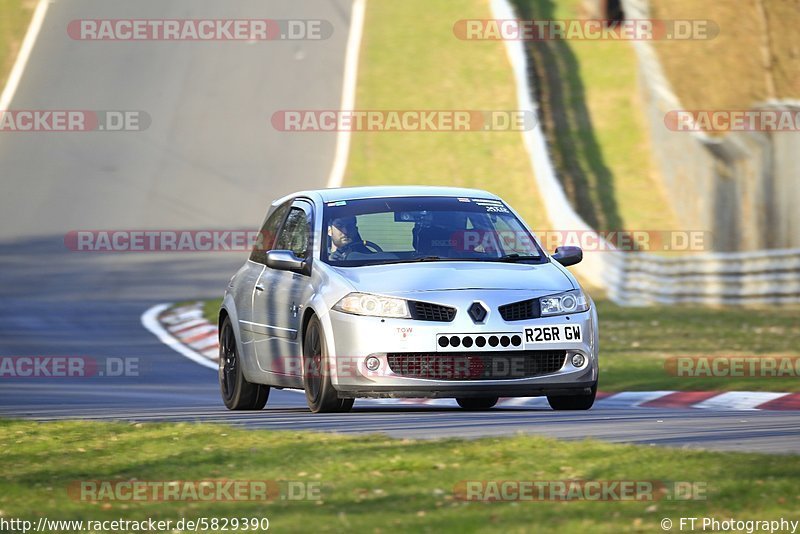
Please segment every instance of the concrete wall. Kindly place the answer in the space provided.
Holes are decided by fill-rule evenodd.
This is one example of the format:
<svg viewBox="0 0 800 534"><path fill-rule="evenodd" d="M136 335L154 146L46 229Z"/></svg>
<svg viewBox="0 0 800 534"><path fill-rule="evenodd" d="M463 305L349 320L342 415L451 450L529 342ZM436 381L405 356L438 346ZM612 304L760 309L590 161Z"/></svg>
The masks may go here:
<svg viewBox="0 0 800 534"><path fill-rule="evenodd" d="M645 109L656 167L674 208L685 228L710 231L713 235L712 246L715 251L750 251L775 248L800 248L800 188L797 183L800 176L800 132L733 132L713 137L701 132L678 132L668 129L664 121L667 112L684 109L664 74L653 46L647 41L632 41L638 60ZM625 17L631 19L645 19L650 17L648 0L622 0ZM773 109L800 112L800 103L792 101L778 101L756 105L753 109Z"/></svg>

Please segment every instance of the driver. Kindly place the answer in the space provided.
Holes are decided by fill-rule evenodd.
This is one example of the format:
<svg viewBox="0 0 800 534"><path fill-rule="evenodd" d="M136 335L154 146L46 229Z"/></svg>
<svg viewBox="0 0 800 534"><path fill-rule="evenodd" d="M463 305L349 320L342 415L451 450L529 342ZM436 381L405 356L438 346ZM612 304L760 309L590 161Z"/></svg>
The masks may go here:
<svg viewBox="0 0 800 534"><path fill-rule="evenodd" d="M368 253L372 252L366 246L359 233L355 217L341 217L333 220L328 228L328 234L332 243L332 251L329 257L332 260L337 261L346 260L348 255L352 252L363 253Z"/></svg>

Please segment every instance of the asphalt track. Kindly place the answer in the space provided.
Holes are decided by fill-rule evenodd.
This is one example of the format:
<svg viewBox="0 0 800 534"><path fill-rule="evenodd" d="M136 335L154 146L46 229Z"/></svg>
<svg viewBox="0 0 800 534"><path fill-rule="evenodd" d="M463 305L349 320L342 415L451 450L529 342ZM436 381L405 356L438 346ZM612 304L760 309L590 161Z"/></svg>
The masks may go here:
<svg viewBox="0 0 800 534"><path fill-rule="evenodd" d="M800 453L800 415L796 412L722 412L604 407L602 402L588 413L557 413L546 409L506 408L480 414L440 408L378 405L357 401L353 414L310 415L300 393L273 390L266 410L256 413L226 413L219 400L215 373L194 363L166 347L140 325L140 315L155 303L220 296L227 279L243 260L242 253L190 254L111 254L70 252L64 246L64 233L78 229L256 229L270 200L292 190L325 186L336 144L333 134L286 134L271 129L269 118L275 109L334 109L339 106L350 6L345 0L246 2L56 0L51 6L11 108L17 109L145 110L153 122L144 132L42 133L0 133L0 356L138 357L142 363L140 376L123 378L41 379L4 378L0 384L0 415L45 420L69 418L109 420L222 422L258 428L388 433L393 436L425 438L532 433L571 439L591 437L617 442L783 453ZM335 30L327 41L176 43L73 42L66 33L68 21L84 18L216 18L310 18L330 20Z"/></svg>

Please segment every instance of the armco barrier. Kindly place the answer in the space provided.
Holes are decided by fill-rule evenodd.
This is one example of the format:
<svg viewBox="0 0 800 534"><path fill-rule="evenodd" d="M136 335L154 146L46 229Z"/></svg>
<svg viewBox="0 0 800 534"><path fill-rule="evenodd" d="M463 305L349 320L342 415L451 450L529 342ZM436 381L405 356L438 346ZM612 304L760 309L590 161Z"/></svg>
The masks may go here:
<svg viewBox="0 0 800 534"><path fill-rule="evenodd" d="M673 257L663 257L648 253L612 252L586 252L584 261L575 267L576 272L591 284L604 288L611 300L619 304L637 306L659 304L692 303L711 305L782 304L800 303L800 249L695 254ZM594 232L571 206L555 173L544 134L538 122L533 128L522 133L540 194L546 200L545 205L552 228L568 228L575 231ZM523 41L506 40L505 44L515 77L519 109L539 110L529 81L526 56ZM491 0L491 6L494 19L515 19L515 13L508 0ZM661 73L661 82L653 85L655 91L665 91L668 86ZM661 96L667 99L676 98L670 91ZM700 161L697 171L706 164ZM792 234L798 226L788 228ZM643 77L649 76L651 72L643 72ZM692 136L681 133L686 140ZM605 241L598 235L597 240Z"/></svg>
<svg viewBox="0 0 800 534"><path fill-rule="evenodd" d="M635 305L690 303L709 305L786 304L800 303L800 250L775 250L740 253L689 254L675 257L662 257L646 253L631 253L613 252L605 259L604 284L611 299L620 304Z"/></svg>

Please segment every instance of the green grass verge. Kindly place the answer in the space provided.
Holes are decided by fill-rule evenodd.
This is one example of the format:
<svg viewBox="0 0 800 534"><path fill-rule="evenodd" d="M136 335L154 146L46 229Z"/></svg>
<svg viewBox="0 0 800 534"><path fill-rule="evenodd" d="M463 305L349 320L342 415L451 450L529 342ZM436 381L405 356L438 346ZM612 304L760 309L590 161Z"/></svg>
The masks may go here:
<svg viewBox="0 0 800 534"><path fill-rule="evenodd" d="M347 437L331 434L243 430L222 426L183 424L126 424L71 422L41 423L0 420L0 437L4 468L0 477L0 508L4 517L98 520L155 518L176 521L182 517L268 517L271 529L280 532L387 532L394 531L467 532L613 532L658 531L663 517L710 516L761 519L798 519L800 457L708 452L606 444L593 441L567 442L528 436L499 439L418 441L372 436ZM96 503L73 500L66 491L72 482L84 480L268 480L318 482L320 500L259 502L126 502ZM636 480L697 483L707 500L674 500L665 498L654 502L465 502L455 498L455 485L465 480Z"/></svg>
<svg viewBox="0 0 800 534"><path fill-rule="evenodd" d="M665 362L669 357L758 356L789 356L800 357L800 327L793 312L767 309L713 309L682 306L635 308L620 307L606 300L597 300L600 329L601 390L611 392L624 391L679 390L704 391L759 391L800 392L800 380L796 377L676 377L666 371ZM216 324L219 300L204 301L205 314L208 319Z"/></svg>
<svg viewBox="0 0 800 534"><path fill-rule="evenodd" d="M683 306L671 307L625 308L606 301L599 301L598 308L600 327L600 361L601 373L600 388L605 391L665 390L733 390L791 392L800 391L800 379L788 377L743 377L739 378L719 377L674 377L665 371L665 359L677 356L800 356L800 326L796 319L796 311L761 309L708 309Z"/></svg>
<svg viewBox="0 0 800 534"><path fill-rule="evenodd" d="M466 0L458 2L431 2L424 0L408 0L401 2L368 2L359 71L356 105L359 110L513 110L518 108L513 74L502 42L468 42L457 39L453 32L453 24L460 19L492 17L485 0ZM345 185L415 184L460 186L486 189L503 197L535 228L548 228L541 200L538 196L521 133L509 132L359 132L353 134Z"/></svg>
<svg viewBox="0 0 800 534"><path fill-rule="evenodd" d="M210 299L212 300L203 301L203 314L205 318L214 324L218 323L219 312L221 304L221 299Z"/></svg>
<svg viewBox="0 0 800 534"><path fill-rule="evenodd" d="M6 80L15 60L20 45L26 31L36 3L31 0L0 0L0 93L5 85Z"/></svg>

